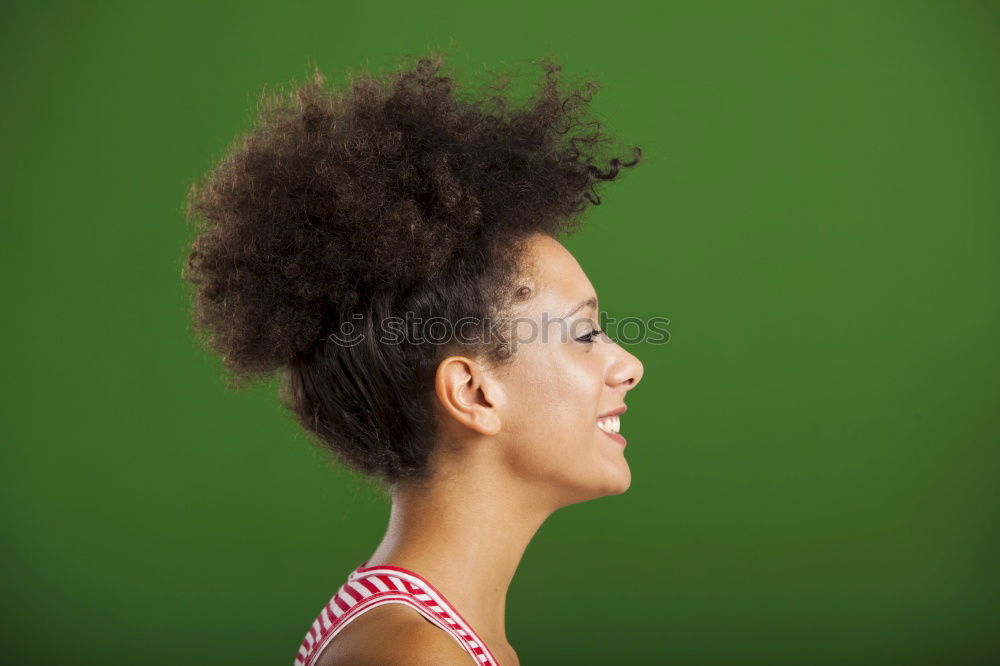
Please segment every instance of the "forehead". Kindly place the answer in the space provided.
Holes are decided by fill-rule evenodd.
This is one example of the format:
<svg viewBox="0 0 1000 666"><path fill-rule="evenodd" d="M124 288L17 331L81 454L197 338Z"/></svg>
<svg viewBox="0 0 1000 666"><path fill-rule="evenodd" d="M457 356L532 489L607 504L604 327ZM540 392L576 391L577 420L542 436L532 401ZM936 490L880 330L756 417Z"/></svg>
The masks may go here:
<svg viewBox="0 0 1000 666"><path fill-rule="evenodd" d="M560 316L584 299L595 295L594 289L585 273L573 255L557 240L547 235L541 234L532 238L528 247L529 263L527 272L535 293L531 309L548 310L552 314Z"/></svg>

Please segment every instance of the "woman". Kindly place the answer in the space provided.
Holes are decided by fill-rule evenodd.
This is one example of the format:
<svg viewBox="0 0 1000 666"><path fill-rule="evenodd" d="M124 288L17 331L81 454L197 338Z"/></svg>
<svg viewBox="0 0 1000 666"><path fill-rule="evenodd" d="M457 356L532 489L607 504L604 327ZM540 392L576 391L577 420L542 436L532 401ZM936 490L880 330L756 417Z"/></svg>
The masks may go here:
<svg viewBox="0 0 1000 666"><path fill-rule="evenodd" d="M519 664L504 630L506 592L528 542L547 517L562 506L626 491L631 481L622 437L616 433L627 392L642 379L642 363L599 331L597 294L582 269L556 237L576 227L598 181L615 179L620 167L638 164L612 159L606 173L590 164L608 139L585 114L591 83L565 95L558 90L560 66L544 60L545 80L524 109L508 110L501 81L481 97L459 97L453 79L440 74L442 56L433 52L410 68L400 67L387 79L354 76L345 91L327 91L320 75L292 92L264 97L257 124L189 194L189 213L202 221L184 273L195 288L195 323L239 386L281 370L281 402L336 460L371 477L392 495L392 510L386 535L370 557L353 571L310 628L294 663L312 666L354 664Z"/></svg>

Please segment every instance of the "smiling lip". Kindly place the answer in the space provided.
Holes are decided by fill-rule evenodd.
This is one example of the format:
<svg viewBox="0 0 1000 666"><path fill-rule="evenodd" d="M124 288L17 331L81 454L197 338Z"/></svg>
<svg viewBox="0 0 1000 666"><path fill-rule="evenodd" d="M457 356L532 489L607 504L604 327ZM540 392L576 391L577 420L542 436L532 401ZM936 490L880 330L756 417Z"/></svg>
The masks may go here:
<svg viewBox="0 0 1000 666"><path fill-rule="evenodd" d="M618 443L624 447L626 444L626 439L621 434L608 432L598 427L601 432L615 440ZM620 415L627 410L627 406L624 405L603 415L597 418L598 421L607 417Z"/></svg>
<svg viewBox="0 0 1000 666"><path fill-rule="evenodd" d="M614 410L604 414L596 418L599 420L611 416L619 415L623 413L627 410L627 406L623 405L622 406Z"/></svg>
<svg viewBox="0 0 1000 666"><path fill-rule="evenodd" d="M624 447L626 444L626 439L621 435L617 433L610 433L601 429L601 432L610 437ZM600 428L597 429L600 430Z"/></svg>

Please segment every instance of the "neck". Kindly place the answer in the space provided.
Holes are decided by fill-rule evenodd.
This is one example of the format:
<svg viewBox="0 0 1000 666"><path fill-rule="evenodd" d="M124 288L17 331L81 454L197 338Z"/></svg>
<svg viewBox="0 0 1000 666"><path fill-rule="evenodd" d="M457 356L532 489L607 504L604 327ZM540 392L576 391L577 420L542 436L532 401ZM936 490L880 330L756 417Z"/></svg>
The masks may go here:
<svg viewBox="0 0 1000 666"><path fill-rule="evenodd" d="M441 592L492 649L501 650L509 647L505 632L505 610L508 588L528 544L538 529L555 507L508 479L504 480L485 466L481 474L465 470L460 474L451 474L427 484L397 484L392 493L392 507L387 531L382 541L368 561L368 566L383 564L404 567L424 577Z"/></svg>

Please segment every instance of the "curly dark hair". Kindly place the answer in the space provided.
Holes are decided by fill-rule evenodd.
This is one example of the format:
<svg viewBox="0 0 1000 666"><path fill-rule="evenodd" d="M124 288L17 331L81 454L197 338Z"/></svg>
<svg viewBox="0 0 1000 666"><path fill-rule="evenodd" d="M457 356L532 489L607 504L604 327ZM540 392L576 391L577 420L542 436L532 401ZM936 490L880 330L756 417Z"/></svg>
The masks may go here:
<svg viewBox="0 0 1000 666"><path fill-rule="evenodd" d="M545 72L540 86L523 108L509 108L504 93L510 77L501 74L483 96L460 96L453 78L442 73L442 54L433 50L410 66L397 65L388 77L352 72L345 90L329 90L320 71L290 91L263 92L253 127L231 144L222 160L188 191L186 215L198 228L181 275L193 286L193 333L220 356L232 388L240 389L281 369L280 401L338 462L388 485L400 479L427 479L436 432L433 378L437 364L453 347L427 343L384 344L375 327L389 317L441 317L453 322L465 317L491 322L495 335L460 348L489 366L503 364L512 356L503 330L513 304L532 295L523 277L526 239L539 232L555 237L575 229L587 204L601 204L593 186L616 177L620 167L638 164L642 152L634 147L632 162L612 158L606 171L592 164L611 141L587 112L594 81L562 94L559 89L561 67L548 57L538 60ZM332 343L329 334L344 323L360 320L364 341L353 346Z"/></svg>

